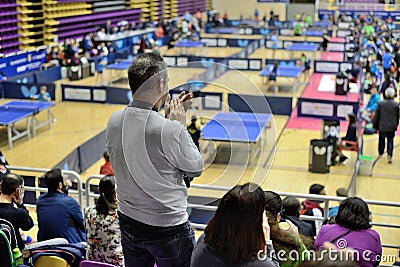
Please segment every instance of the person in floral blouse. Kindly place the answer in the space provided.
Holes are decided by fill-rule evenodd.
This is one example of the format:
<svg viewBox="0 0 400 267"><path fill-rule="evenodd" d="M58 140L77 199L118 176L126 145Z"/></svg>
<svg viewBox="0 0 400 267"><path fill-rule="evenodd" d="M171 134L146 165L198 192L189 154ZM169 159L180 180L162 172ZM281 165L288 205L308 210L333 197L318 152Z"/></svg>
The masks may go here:
<svg viewBox="0 0 400 267"><path fill-rule="evenodd" d="M121 236L118 217L116 212L117 206L115 187L115 178L112 176L105 176L100 180L99 187L100 196L95 206L93 206L86 208L84 214L85 228L87 236L87 259L93 261L112 264L118 266L124 266L123 260L121 240Z"/></svg>

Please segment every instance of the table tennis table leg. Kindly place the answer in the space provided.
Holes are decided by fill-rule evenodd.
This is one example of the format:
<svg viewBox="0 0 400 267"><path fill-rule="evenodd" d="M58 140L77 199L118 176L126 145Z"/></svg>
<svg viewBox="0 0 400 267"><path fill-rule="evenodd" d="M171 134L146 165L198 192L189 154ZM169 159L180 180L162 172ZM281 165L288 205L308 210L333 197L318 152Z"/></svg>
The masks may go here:
<svg viewBox="0 0 400 267"><path fill-rule="evenodd" d="M52 127L52 122L53 118L52 118L53 116L51 110L51 108L49 108L47 112L48 113L47 115L48 119L47 124L48 122L48 129L51 129Z"/></svg>
<svg viewBox="0 0 400 267"><path fill-rule="evenodd" d="M8 125L7 127L8 141L10 150L11 149L13 148L12 141L12 125Z"/></svg>

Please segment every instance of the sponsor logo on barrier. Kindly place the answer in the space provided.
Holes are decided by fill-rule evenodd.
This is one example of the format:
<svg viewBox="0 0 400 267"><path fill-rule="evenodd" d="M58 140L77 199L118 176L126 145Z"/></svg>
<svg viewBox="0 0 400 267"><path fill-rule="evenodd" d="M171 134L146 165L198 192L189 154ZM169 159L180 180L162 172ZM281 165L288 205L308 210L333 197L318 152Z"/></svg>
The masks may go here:
<svg viewBox="0 0 400 267"><path fill-rule="evenodd" d="M96 101L106 101L107 99L107 95L106 90L96 89L94 90L93 91L93 100Z"/></svg>
<svg viewBox="0 0 400 267"><path fill-rule="evenodd" d="M186 57L178 57L177 60L177 65L182 66L187 66L188 64L188 58Z"/></svg>
<svg viewBox="0 0 400 267"><path fill-rule="evenodd" d="M248 61L246 60L235 59L232 59L228 60L228 65L231 67L242 70L247 69L248 69Z"/></svg>
<svg viewBox="0 0 400 267"><path fill-rule="evenodd" d="M65 99L76 100L81 100L90 101L91 99L91 93L90 89L85 89L73 88L65 87L64 89L64 93Z"/></svg>
<svg viewBox="0 0 400 267"><path fill-rule="evenodd" d="M207 46L211 46L213 47L218 46L217 43L217 39L211 39L204 38L200 39L203 40L201 41L207 44Z"/></svg>
<svg viewBox="0 0 400 267"><path fill-rule="evenodd" d="M345 45L342 43L328 43L328 50L331 51L339 51L341 52L345 50Z"/></svg>
<svg viewBox="0 0 400 267"><path fill-rule="evenodd" d="M306 115L324 116L328 117L332 117L334 114L334 106L333 104L329 104L310 102L302 102L301 105L301 114Z"/></svg>
<svg viewBox="0 0 400 267"><path fill-rule="evenodd" d="M227 45L227 40L225 39L218 39L218 46L221 47L226 47Z"/></svg>
<svg viewBox="0 0 400 267"><path fill-rule="evenodd" d="M337 73L339 70L339 63L337 62L316 62L315 67L315 72L326 73Z"/></svg>
<svg viewBox="0 0 400 267"><path fill-rule="evenodd" d="M261 70L261 61L259 60L249 60L249 69L252 70Z"/></svg>
<svg viewBox="0 0 400 267"><path fill-rule="evenodd" d="M353 110L353 106L351 105L338 105L337 108L337 117L339 117L343 118L347 117L347 114L355 112Z"/></svg>

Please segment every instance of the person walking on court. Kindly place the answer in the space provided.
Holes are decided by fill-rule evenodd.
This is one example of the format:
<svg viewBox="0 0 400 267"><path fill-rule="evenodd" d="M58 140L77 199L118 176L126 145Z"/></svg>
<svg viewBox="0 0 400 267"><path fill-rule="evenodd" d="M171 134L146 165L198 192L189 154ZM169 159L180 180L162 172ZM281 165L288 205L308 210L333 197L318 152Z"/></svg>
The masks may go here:
<svg viewBox="0 0 400 267"><path fill-rule="evenodd" d="M385 147L385 139L387 139L387 145L388 163L392 163L393 149L393 145L395 133L399 123L399 105L395 100L394 102L395 90L392 88L388 88L385 92L386 99L378 103L378 107L376 111L375 116L373 120L374 128L378 130L379 132L378 152L380 157L383 155Z"/></svg>
<svg viewBox="0 0 400 267"><path fill-rule="evenodd" d="M114 171L117 185L116 189L118 204L118 212L125 265L131 267L153 267L155 262L159 267L179 266L188 267L195 242L194 232L188 220L187 207L188 192L183 177L197 177L201 175L204 165L201 155L185 127L186 119L186 111L191 104L190 95L182 93L178 98L171 101L168 91L168 79L167 66L162 57L155 53L145 53L136 57L128 68L128 75L129 85L132 92L132 99L129 105L124 109L113 113L108 123L106 137L107 148ZM164 104L165 116L159 113L160 107Z"/></svg>

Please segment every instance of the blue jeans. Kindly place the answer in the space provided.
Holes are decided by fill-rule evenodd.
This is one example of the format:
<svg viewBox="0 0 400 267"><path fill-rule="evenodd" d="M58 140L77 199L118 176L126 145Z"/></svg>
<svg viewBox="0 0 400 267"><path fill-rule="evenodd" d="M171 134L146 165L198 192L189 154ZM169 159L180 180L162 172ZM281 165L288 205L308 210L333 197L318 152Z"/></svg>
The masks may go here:
<svg viewBox="0 0 400 267"><path fill-rule="evenodd" d="M387 152L388 156L392 157L393 155L393 140L395 136L395 132L383 132L379 131L379 136L378 151L379 155L383 155L385 147L385 139L387 139Z"/></svg>
<svg viewBox="0 0 400 267"><path fill-rule="evenodd" d="M125 229L121 228L121 241L123 249L124 259L126 267L153 267L156 262L158 267L189 267L192 253L195 243L195 237L193 229L191 227L189 221L185 226L185 231L182 232L170 237L157 240L144 240L146 239L136 237Z"/></svg>

